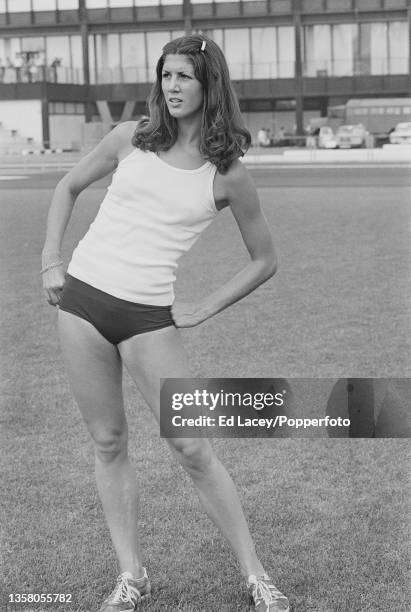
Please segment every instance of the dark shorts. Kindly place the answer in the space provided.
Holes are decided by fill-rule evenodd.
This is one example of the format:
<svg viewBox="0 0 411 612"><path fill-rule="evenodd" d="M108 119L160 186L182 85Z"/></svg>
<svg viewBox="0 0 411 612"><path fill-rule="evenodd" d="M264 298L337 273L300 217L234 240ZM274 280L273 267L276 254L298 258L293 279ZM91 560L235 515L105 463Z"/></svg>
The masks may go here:
<svg viewBox="0 0 411 612"><path fill-rule="evenodd" d="M174 325L171 313L171 306L159 306L136 303L120 299L93 287L67 274L59 304L59 309L73 314L91 323L107 341L115 345L135 335L156 330Z"/></svg>

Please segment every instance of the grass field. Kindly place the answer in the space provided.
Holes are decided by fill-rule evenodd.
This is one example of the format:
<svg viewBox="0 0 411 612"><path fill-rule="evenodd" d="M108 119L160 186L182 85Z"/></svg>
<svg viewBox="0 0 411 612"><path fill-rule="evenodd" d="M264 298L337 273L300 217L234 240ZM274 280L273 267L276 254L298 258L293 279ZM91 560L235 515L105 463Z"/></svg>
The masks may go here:
<svg viewBox="0 0 411 612"><path fill-rule="evenodd" d="M410 228L407 189L318 188L261 188L260 193L281 260L278 276L241 302L200 327L182 332L196 377L273 377L410 376ZM47 208L51 197L50 189L8 190L0 190L1 284L2 451L1 542L2 553L0 610L94 612L116 578L116 565L94 486L91 446L68 388L60 357L55 326L56 313L43 299L38 271ZM407 577L409 509L408 440L282 440L219 440L212 443L236 481L261 556L280 589L289 595L294 612L406 612L410 606ZM141 486L142 511L139 520L146 563L155 586L151 612L231 612L247 610L244 588L231 552L200 511L189 482L172 461L140 396L126 376L125 393L131 432L131 452ZM245 262L244 248L228 212L223 212L182 263L177 288L181 295L195 299L222 282ZM93 188L81 196L65 244L66 258L94 214L104 192ZM44 606L7 606L8 593L73 593L73 604Z"/></svg>

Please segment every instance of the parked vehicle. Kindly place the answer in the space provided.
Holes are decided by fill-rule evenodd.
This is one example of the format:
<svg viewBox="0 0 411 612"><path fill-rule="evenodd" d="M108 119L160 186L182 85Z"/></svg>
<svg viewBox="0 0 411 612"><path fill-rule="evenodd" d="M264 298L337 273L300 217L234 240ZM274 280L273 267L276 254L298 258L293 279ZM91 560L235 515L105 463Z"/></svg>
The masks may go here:
<svg viewBox="0 0 411 612"><path fill-rule="evenodd" d="M411 122L403 122L405 123L400 123L396 125L395 129L391 132L389 136L389 140L391 144L411 144Z"/></svg>
<svg viewBox="0 0 411 612"><path fill-rule="evenodd" d="M349 100L346 104L328 107L328 124L335 128L334 122L338 121L342 124L347 125L355 125L360 123L365 127L368 132L374 136L374 142L375 146L380 146L389 142L389 134L393 127L398 123L411 122L411 97L404 97L402 98L357 98Z"/></svg>
<svg viewBox="0 0 411 612"><path fill-rule="evenodd" d="M367 142L368 132L362 124L358 124L356 125L343 125L338 128L336 136L336 140L338 148L343 148L366 147Z"/></svg>
<svg viewBox="0 0 411 612"><path fill-rule="evenodd" d="M411 98L403 97L405 98L382 98L360 99L351 99L346 103L345 118L344 123L350 124L362 123L369 132L377 135L388 134L391 128L399 122L411 122Z"/></svg>
<svg viewBox="0 0 411 612"><path fill-rule="evenodd" d="M335 149L337 146L337 142L336 137L331 126L320 126L318 134L318 148L327 149Z"/></svg>

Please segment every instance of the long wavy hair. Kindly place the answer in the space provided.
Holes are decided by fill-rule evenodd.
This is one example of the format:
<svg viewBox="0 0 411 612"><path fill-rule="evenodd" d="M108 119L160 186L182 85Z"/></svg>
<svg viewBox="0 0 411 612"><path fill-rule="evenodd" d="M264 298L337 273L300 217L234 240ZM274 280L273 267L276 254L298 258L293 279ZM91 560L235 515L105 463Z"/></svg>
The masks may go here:
<svg viewBox="0 0 411 612"><path fill-rule="evenodd" d="M187 35L171 41L164 46L156 68L156 79L148 99L149 119L139 122L132 139L132 144L138 148L155 152L169 150L177 140L178 130L178 121L170 115L161 87L163 66L167 55L180 54L186 56L192 63L195 76L202 86L204 91L200 138L200 152L204 158L214 164L221 173L226 173L233 161L244 155L250 144L251 138L242 118L237 98L230 80L229 71L224 55L216 43L204 35Z"/></svg>

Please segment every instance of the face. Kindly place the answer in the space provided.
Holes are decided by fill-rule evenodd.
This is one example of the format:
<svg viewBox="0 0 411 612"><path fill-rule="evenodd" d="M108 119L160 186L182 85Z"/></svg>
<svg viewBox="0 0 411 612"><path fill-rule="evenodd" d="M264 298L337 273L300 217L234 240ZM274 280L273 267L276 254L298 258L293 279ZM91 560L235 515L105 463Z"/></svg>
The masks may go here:
<svg viewBox="0 0 411 612"><path fill-rule="evenodd" d="M193 117L201 112L204 94L202 85L196 78L194 72L194 68L187 56L175 54L168 54L165 60L162 73L162 90L170 115L177 119Z"/></svg>

